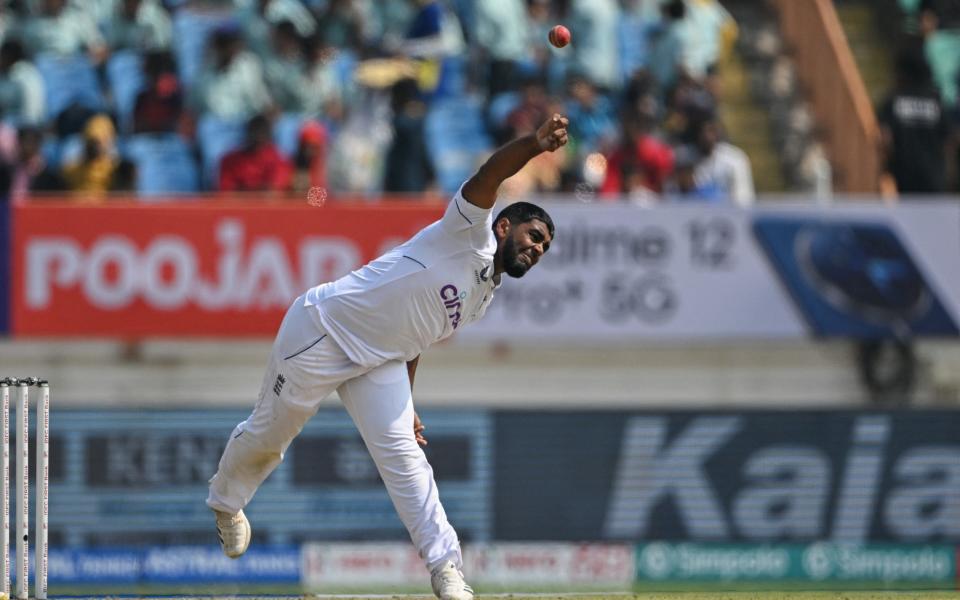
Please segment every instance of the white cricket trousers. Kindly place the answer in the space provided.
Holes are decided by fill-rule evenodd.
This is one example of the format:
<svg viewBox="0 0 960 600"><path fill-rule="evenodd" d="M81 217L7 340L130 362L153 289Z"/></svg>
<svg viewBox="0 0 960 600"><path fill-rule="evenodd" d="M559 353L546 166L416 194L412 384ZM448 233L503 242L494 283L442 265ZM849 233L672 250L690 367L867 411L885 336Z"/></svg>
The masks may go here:
<svg viewBox="0 0 960 600"><path fill-rule="evenodd" d="M406 365L400 361L391 361L371 369L352 363L339 347L310 317L301 297L289 309L278 332L256 405L251 415L234 429L219 463L218 471L211 480L207 505L216 510L234 513L245 507L264 480L279 465L289 444L318 409L322 400L336 390L365 443L385 484L394 505L416 548L430 571L450 559L461 568L462 562L459 540L442 507L432 469L413 434L414 407Z"/></svg>

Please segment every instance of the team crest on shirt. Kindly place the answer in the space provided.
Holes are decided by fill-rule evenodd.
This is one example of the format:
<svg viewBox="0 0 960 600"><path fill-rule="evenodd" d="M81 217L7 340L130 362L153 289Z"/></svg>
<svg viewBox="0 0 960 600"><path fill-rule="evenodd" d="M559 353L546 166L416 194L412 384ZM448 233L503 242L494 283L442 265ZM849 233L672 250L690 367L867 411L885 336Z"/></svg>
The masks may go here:
<svg viewBox="0 0 960 600"><path fill-rule="evenodd" d="M489 280L489 276L491 268L491 265L486 265L482 270L478 271L474 270L476 282L479 286L481 282L486 282Z"/></svg>

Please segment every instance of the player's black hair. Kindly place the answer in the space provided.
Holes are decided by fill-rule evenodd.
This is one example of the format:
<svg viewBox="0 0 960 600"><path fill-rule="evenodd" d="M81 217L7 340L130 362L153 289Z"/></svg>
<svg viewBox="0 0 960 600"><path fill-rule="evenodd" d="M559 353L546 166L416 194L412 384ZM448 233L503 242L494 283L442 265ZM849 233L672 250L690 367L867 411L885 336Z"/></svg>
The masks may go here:
<svg viewBox="0 0 960 600"><path fill-rule="evenodd" d="M515 202L501 210L494 220L494 224L503 218L507 218L512 225L516 225L528 222L535 219L540 220L547 226L551 239L555 237L555 231L554 224L551 218L544 209L531 203L525 202Z"/></svg>

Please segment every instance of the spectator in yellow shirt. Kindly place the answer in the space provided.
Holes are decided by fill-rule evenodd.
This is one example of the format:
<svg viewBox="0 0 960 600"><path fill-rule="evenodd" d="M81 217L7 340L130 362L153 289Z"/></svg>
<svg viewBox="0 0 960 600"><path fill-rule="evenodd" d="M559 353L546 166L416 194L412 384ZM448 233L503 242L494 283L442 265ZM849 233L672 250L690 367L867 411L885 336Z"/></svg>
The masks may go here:
<svg viewBox="0 0 960 600"><path fill-rule="evenodd" d="M112 121L105 115L100 114L90 118L85 127L83 134L84 147L82 156L76 161L64 167L63 175L68 187L76 195L92 201L101 201L106 193L112 189L114 176L119 162L116 150L116 132Z"/></svg>

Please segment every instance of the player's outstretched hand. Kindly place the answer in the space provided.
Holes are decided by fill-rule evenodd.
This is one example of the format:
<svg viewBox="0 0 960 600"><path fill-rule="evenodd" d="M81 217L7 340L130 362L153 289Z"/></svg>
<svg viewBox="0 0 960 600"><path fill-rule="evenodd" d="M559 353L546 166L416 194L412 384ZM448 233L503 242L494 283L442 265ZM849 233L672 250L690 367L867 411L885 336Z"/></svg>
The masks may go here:
<svg viewBox="0 0 960 600"><path fill-rule="evenodd" d="M425 429L425 427L422 423L417 413L415 411L414 416L413 430L416 442L421 446L426 446L428 443L422 433Z"/></svg>
<svg viewBox="0 0 960 600"><path fill-rule="evenodd" d="M554 151L563 146L567 143L568 139L567 127L569 123L569 119L556 113L552 117L547 120L536 132L537 141L541 149L547 151Z"/></svg>

